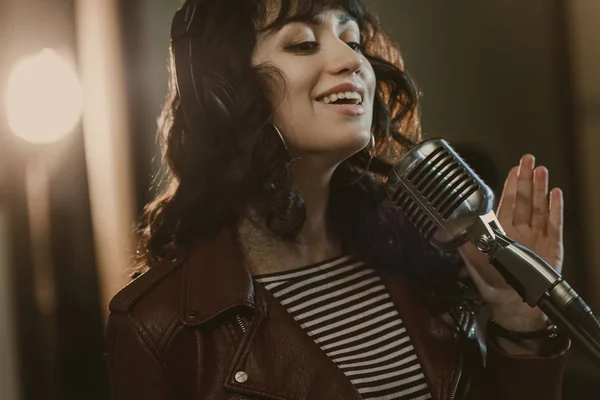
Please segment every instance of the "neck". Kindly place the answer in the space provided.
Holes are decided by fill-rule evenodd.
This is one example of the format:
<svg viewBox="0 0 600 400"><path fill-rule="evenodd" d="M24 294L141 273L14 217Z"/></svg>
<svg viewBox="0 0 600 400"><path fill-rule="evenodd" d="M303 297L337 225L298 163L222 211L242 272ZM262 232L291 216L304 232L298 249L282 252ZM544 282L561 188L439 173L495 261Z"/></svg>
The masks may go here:
<svg viewBox="0 0 600 400"><path fill-rule="evenodd" d="M294 181L303 198L306 208L306 220L296 242L285 242L268 235L262 227L248 219L244 219L239 227L240 237L248 265L252 274L257 275L291 270L322 261L336 256L341 253L341 246L338 239L332 236L327 226L328 216L327 212L329 200L330 184L334 168L316 168L308 163L302 163L294 168Z"/></svg>

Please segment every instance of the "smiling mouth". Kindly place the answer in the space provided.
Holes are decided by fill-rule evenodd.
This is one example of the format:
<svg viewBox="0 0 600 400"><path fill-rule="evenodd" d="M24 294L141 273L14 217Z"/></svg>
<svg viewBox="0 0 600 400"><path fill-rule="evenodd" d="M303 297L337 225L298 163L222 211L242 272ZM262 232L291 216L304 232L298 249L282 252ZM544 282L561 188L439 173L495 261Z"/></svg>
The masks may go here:
<svg viewBox="0 0 600 400"><path fill-rule="evenodd" d="M350 104L357 105L361 105L363 101L363 97L361 93L354 91L349 92L341 92L332 94L316 99L316 101L326 104L339 105Z"/></svg>

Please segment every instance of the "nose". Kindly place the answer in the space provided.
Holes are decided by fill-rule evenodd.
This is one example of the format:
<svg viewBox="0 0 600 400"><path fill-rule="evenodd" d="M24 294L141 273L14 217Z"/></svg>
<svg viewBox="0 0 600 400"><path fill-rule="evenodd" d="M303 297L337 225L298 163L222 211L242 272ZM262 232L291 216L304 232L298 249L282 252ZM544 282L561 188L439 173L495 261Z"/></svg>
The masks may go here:
<svg viewBox="0 0 600 400"><path fill-rule="evenodd" d="M334 40L329 50L329 54L327 68L328 72L335 75L342 74L353 74L361 71L363 57L342 40L338 38L337 40Z"/></svg>

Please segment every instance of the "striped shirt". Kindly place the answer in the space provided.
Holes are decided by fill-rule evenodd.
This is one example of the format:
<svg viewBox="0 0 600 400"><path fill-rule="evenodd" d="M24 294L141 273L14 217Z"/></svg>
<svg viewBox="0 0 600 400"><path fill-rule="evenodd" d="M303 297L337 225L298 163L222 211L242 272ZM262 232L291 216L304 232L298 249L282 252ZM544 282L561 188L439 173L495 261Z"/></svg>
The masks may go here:
<svg viewBox="0 0 600 400"><path fill-rule="evenodd" d="M256 276L255 280L263 284L280 302L313 340L351 381L364 399L431 399L427 383L405 327L382 281L375 271L355 256L342 256L288 272Z"/></svg>

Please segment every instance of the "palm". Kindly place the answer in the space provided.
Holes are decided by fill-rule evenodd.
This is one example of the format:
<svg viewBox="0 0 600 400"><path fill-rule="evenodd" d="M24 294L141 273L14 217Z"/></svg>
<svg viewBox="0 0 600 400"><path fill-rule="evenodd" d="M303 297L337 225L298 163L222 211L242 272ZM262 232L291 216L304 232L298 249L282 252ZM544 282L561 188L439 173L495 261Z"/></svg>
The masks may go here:
<svg viewBox="0 0 600 400"><path fill-rule="evenodd" d="M522 224L523 225L513 226L507 223L501 221L507 236L530 249L542 258L556 270L560 272L562 268L563 256L563 248L562 241L559 241L554 238L545 235L540 232L535 230L530 226Z"/></svg>
<svg viewBox="0 0 600 400"><path fill-rule="evenodd" d="M555 188L548 197L548 171L542 167L534 168L535 161L532 155L526 155L521 160L520 166L512 169L507 178L497 214L500 223L508 236L535 252L559 272L562 268L563 258L563 242L562 238L563 210L562 192ZM487 256L481 253L470 243L461 247L460 252L475 283L484 301L489 304L496 319L503 320L505 327L527 329L540 324L545 318L539 309L529 307L504 279L497 270L488 263Z"/></svg>

